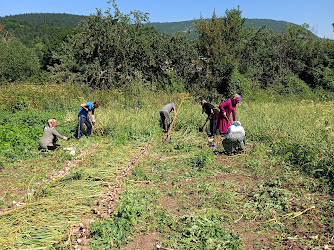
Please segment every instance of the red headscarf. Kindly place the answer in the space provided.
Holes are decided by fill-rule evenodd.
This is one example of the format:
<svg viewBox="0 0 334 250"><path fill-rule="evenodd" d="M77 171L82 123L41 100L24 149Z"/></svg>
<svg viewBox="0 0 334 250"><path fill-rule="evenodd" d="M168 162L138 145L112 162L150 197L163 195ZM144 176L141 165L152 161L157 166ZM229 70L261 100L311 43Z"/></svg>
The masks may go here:
<svg viewBox="0 0 334 250"><path fill-rule="evenodd" d="M56 127L57 125L57 120L53 119L49 119L48 121L49 127Z"/></svg>

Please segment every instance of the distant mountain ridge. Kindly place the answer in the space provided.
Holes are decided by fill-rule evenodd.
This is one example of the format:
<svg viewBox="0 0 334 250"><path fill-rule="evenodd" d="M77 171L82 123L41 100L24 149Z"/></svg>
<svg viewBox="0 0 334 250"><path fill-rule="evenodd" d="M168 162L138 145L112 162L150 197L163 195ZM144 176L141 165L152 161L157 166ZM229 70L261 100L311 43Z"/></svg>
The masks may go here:
<svg viewBox="0 0 334 250"><path fill-rule="evenodd" d="M197 37L197 33L195 32L195 28L193 24L193 20L188 20L190 21L170 22L163 22L165 23L155 22L151 23L155 28L161 32L168 34L166 35L171 35L174 33L180 33L187 34L189 39L193 40L198 38ZM293 25L297 25L295 24L284 21L278 21L270 19L246 19L245 25L250 28L253 24L256 28L259 28L265 25L265 29L270 29L274 31L279 32L286 31L286 25L288 24ZM208 19L204 19L207 21L211 20L209 17Z"/></svg>
<svg viewBox="0 0 334 250"><path fill-rule="evenodd" d="M80 21L86 20L89 16L77 15L62 13L31 13L29 14L25 14L13 15L2 17L0 17L0 23L3 19L5 21L9 21L13 20L18 21L28 22L41 25L46 25L58 27L77 27Z"/></svg>
<svg viewBox="0 0 334 250"><path fill-rule="evenodd" d="M3 20L14 20L35 23L41 25L47 25L59 27L76 27L80 21L86 20L89 16L67 14L63 13L32 13L30 14L23 14L10 16L0 17L0 22ZM168 22L153 22L151 23L155 28L161 32L171 35L177 33L187 34L188 38L192 40L197 39L197 33L195 32L195 28L193 24L193 19L188 21ZM270 19L246 19L245 25L249 27L253 25L258 28L264 26L268 29L273 30L277 32L286 31L286 24L296 25L285 21L278 21ZM204 20L211 20L209 18Z"/></svg>

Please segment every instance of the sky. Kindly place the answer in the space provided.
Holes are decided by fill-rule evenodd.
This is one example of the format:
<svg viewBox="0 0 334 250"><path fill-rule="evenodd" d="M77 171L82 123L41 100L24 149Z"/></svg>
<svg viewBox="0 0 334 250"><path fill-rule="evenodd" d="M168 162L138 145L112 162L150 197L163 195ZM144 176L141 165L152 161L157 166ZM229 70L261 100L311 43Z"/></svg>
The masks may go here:
<svg viewBox="0 0 334 250"><path fill-rule="evenodd" d="M214 11L218 17L223 17L227 9L239 8L242 12L241 17L248 18L271 19L281 21L285 21L300 25L305 24L309 25L312 32L320 38L327 38L334 39L334 33L332 23L334 23L334 0L203 0L170 0L166 1L152 0L116 0L116 4L123 14L127 14L131 11L138 10L145 13L149 13L149 18L150 22L169 22L193 20L201 17L206 18L211 18ZM107 0L26 0L0 0L0 17L19 14L30 13L63 13L81 15L86 15L95 14L97 9L101 9L103 12L112 7Z"/></svg>

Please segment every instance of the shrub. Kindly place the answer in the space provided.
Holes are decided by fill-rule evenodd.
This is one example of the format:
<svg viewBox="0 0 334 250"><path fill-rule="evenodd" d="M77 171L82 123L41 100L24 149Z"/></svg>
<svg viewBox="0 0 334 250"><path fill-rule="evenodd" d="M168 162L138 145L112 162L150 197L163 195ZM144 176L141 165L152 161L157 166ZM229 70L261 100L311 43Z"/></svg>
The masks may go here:
<svg viewBox="0 0 334 250"><path fill-rule="evenodd" d="M196 156L192 158L190 162L192 167L195 169L199 170L197 171L202 171L205 167L213 161L212 152L207 150L206 151L202 151Z"/></svg>
<svg viewBox="0 0 334 250"><path fill-rule="evenodd" d="M237 69L234 69L230 80L229 89L228 91L230 96L231 96L236 93L238 93L242 96L249 96L251 93L253 88L257 86L239 72Z"/></svg>
<svg viewBox="0 0 334 250"><path fill-rule="evenodd" d="M308 97L312 95L312 92L307 84L297 76L295 74L291 73L287 73L287 74L282 77L282 78L278 79L276 83L273 87L273 88L278 94L286 96L296 96L294 95L300 96L304 96Z"/></svg>
<svg viewBox="0 0 334 250"><path fill-rule="evenodd" d="M27 48L22 42L15 38L11 38L6 41L0 40L0 81L14 81L27 79L29 77L34 75L38 71L39 67L39 62L37 56L32 49Z"/></svg>

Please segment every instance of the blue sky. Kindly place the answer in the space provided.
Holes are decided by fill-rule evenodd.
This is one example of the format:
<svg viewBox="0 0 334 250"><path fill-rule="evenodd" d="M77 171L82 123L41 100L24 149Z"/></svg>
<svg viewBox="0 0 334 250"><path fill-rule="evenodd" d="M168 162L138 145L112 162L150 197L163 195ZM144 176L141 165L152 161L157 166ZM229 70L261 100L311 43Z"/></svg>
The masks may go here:
<svg viewBox="0 0 334 250"><path fill-rule="evenodd" d="M334 23L334 0L203 0L170 0L166 1L152 0L115 0L122 13L126 14L134 10L139 10L143 12L149 12L150 22L167 22L191 20L202 17L206 18L210 18L214 10L217 16L224 16L226 9L237 8L239 4L242 13L242 17L249 18L261 18L286 21L300 25L306 23L310 25L310 29L313 33L322 38L324 37L334 39L334 35L332 23ZM64 13L82 15L96 14L96 8L106 11L108 7L113 7L104 0L13 0L0 0L0 16L28 13Z"/></svg>

